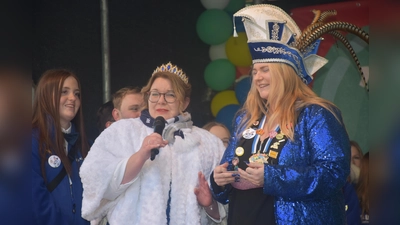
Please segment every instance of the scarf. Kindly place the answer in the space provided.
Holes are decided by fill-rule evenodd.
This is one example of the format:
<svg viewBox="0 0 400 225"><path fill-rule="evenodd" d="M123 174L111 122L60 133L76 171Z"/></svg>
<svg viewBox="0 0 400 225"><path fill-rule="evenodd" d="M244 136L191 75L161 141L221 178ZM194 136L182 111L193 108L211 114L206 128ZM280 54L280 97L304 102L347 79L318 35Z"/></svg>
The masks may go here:
<svg viewBox="0 0 400 225"><path fill-rule="evenodd" d="M193 125L193 122L191 121L191 117L190 113L186 112L172 118L166 120L166 125L163 131L162 136L163 139L168 141L170 145L174 143L175 141L175 136L179 136L183 138L184 140L184 136L182 131L180 130L186 128L191 129ZM146 109L141 112L140 120L148 127L153 128L153 125L155 120L149 113L148 109Z"/></svg>

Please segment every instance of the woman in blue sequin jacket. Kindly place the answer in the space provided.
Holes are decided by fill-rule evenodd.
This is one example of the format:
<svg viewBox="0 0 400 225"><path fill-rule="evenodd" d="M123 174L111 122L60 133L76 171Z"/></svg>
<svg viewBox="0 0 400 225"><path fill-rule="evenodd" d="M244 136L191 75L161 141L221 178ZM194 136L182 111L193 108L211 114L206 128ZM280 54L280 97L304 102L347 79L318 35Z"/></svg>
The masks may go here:
<svg viewBox="0 0 400 225"><path fill-rule="evenodd" d="M213 197L219 202L225 204L229 202L228 224L315 224L334 225L345 224L345 209L344 196L342 190L350 170L350 148L349 139L342 120L340 112L332 103L317 96L298 76L291 66L284 63L254 63L252 70L252 84L246 101L235 121L235 131L227 148L219 166L215 168L210 180ZM231 163L234 157L239 158L239 169L235 170Z"/></svg>

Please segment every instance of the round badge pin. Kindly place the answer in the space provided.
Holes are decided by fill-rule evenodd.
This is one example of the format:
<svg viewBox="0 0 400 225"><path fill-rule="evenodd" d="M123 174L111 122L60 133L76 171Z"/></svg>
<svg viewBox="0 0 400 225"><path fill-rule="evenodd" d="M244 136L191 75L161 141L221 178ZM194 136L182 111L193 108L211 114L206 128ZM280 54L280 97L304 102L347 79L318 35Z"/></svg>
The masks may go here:
<svg viewBox="0 0 400 225"><path fill-rule="evenodd" d="M61 164L61 162L60 158L56 155L52 155L48 158L48 162L49 164L52 168L56 168L60 166Z"/></svg>
<svg viewBox="0 0 400 225"><path fill-rule="evenodd" d="M279 140L284 138L284 135L281 133L280 133L275 136L277 140L278 139Z"/></svg>
<svg viewBox="0 0 400 225"><path fill-rule="evenodd" d="M249 139L253 138L256 134L256 131L254 129L250 128L246 129L242 134L242 135L245 139Z"/></svg>
<svg viewBox="0 0 400 225"><path fill-rule="evenodd" d="M242 156L244 153L244 148L242 147L237 147L235 150L235 154L238 156Z"/></svg>

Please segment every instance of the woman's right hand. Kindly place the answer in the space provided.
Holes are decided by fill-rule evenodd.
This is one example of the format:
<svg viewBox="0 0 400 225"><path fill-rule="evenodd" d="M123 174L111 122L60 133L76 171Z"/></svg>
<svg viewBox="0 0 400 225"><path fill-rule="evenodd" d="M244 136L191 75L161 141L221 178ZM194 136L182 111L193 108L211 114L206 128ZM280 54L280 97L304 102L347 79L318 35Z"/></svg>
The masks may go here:
<svg viewBox="0 0 400 225"><path fill-rule="evenodd" d="M229 162L225 162L225 163L218 166L214 169L214 171L213 176L214 180L218 186L224 186L233 182L235 182L235 178L238 174L237 171L228 171L227 168L229 164L227 163Z"/></svg>
<svg viewBox="0 0 400 225"><path fill-rule="evenodd" d="M168 144L168 142L167 140L163 140L161 135L157 133L153 133L144 138L143 142L142 140L142 145L139 151L140 151L148 156L148 157L145 158L149 158L151 155L151 149L157 148L158 149L164 147Z"/></svg>
<svg viewBox="0 0 400 225"><path fill-rule="evenodd" d="M124 176L121 183L122 184L129 182L136 177L142 168L145 162L150 158L151 154L151 149L165 147L168 143L168 141L164 140L163 140L161 135L157 133L153 133L145 137L139 150L139 151L130 156L127 163L125 170Z"/></svg>

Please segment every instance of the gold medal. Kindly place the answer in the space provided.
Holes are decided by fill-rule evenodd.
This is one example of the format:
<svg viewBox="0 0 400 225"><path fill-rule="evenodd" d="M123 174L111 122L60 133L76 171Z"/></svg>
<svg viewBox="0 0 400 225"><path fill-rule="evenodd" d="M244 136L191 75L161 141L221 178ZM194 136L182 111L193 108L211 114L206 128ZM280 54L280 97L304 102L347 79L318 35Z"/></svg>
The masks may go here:
<svg viewBox="0 0 400 225"><path fill-rule="evenodd" d="M255 153L257 154L253 154L249 159L249 162L266 163L268 163L268 161L267 161L269 157L265 154Z"/></svg>
<svg viewBox="0 0 400 225"><path fill-rule="evenodd" d="M242 156L244 153L244 148L242 147L237 147L235 150L235 154L238 156Z"/></svg>

